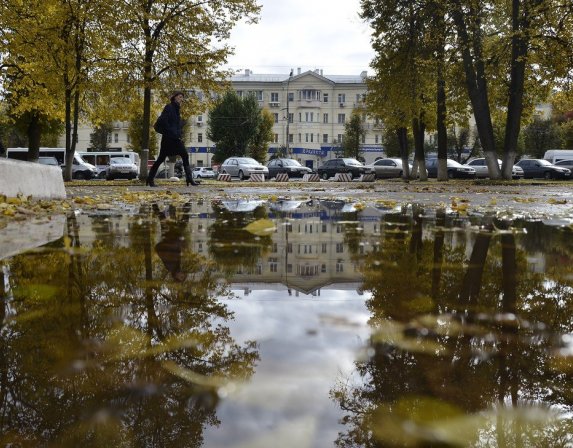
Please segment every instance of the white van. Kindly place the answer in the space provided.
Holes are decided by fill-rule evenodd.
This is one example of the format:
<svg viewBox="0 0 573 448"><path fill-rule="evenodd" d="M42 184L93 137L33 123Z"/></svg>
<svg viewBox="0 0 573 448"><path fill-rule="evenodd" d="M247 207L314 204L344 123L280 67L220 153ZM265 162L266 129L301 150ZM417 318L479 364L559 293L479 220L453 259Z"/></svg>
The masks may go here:
<svg viewBox="0 0 573 448"><path fill-rule="evenodd" d="M563 149L553 149L545 152L544 159L548 161L553 164L559 161L564 160L573 160L573 150Z"/></svg>
<svg viewBox="0 0 573 448"><path fill-rule="evenodd" d="M137 174L139 175L140 157L136 152L130 151L80 151L79 153L85 161L95 166L97 170L97 178L105 178L106 174L106 170L110 163L110 158L122 157L128 159L137 166L138 170Z"/></svg>
<svg viewBox="0 0 573 448"><path fill-rule="evenodd" d="M96 167L84 161L78 152L75 152L72 167L72 178L80 180L83 179L92 179L97 175L97 171ZM65 159L65 148L53 148L41 147L39 151L39 157L55 157L62 168L64 167ZM7 148L6 153L6 157L9 158L26 161L28 157L28 148L20 148Z"/></svg>

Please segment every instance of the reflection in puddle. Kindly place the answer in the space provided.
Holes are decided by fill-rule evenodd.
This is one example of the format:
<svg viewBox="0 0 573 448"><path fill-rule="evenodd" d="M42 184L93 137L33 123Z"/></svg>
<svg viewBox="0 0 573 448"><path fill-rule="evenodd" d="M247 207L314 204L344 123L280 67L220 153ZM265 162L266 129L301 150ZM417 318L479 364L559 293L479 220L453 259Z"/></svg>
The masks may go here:
<svg viewBox="0 0 573 448"><path fill-rule="evenodd" d="M387 203L368 204L318 200L230 201L157 203L122 215L70 215L60 225L60 234L25 244L2 264L0 323L0 443L4 445L109 446L271 446L281 440L289 446L408 446L567 446L572 428L569 422L572 366L573 242L571 227L537 221L505 220L490 216L469 216L415 206L400 207Z"/></svg>

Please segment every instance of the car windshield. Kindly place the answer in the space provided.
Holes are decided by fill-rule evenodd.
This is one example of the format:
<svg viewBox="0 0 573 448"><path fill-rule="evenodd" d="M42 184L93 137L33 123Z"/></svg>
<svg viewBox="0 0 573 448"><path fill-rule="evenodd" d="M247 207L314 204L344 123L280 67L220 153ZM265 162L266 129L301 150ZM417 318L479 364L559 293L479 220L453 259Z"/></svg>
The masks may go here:
<svg viewBox="0 0 573 448"><path fill-rule="evenodd" d="M362 164L358 161L354 159L349 158L345 158L343 159L346 165L357 166L362 166Z"/></svg>
<svg viewBox="0 0 573 448"><path fill-rule="evenodd" d="M248 165L257 165L260 163L256 161L257 160L251 158L247 158L243 157L244 158L238 158L237 160L239 164Z"/></svg>
<svg viewBox="0 0 573 448"><path fill-rule="evenodd" d="M284 159L282 160L283 166L301 166L301 165L298 161L291 159Z"/></svg>
<svg viewBox="0 0 573 448"><path fill-rule="evenodd" d="M202 168L203 171L213 171L213 169L209 167L210 168Z"/></svg>

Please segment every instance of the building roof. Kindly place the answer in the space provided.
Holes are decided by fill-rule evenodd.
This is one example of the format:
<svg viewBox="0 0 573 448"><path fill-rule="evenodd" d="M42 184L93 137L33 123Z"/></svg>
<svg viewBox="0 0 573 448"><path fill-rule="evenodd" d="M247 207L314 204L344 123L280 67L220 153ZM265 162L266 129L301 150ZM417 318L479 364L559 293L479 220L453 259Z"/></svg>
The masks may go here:
<svg viewBox="0 0 573 448"><path fill-rule="evenodd" d="M231 77L231 82L274 82L278 83L285 82L289 79L289 74L255 74L250 70L246 69L243 73L237 74ZM295 74L292 76L291 80L298 77L309 74L324 78L334 83L340 84L341 83L359 84L365 82L366 72L356 75L332 75L322 74L322 71L314 70L315 71L309 70L304 72Z"/></svg>

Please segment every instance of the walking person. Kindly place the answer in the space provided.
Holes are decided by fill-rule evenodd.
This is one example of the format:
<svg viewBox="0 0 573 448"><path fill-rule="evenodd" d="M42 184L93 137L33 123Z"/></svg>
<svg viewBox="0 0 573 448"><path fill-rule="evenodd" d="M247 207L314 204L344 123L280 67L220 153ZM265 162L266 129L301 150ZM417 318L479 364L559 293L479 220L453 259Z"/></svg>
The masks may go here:
<svg viewBox="0 0 573 448"><path fill-rule="evenodd" d="M162 135L159 155L150 170L145 184L151 187L155 187L154 179L159 167L165 160L169 156L180 156L182 160L186 178L187 185L200 185L192 177L189 161L189 156L182 139L182 123L180 113L180 105L184 98L183 92L178 91L173 93L170 99L170 103L165 106L158 120L161 124L161 133Z"/></svg>

